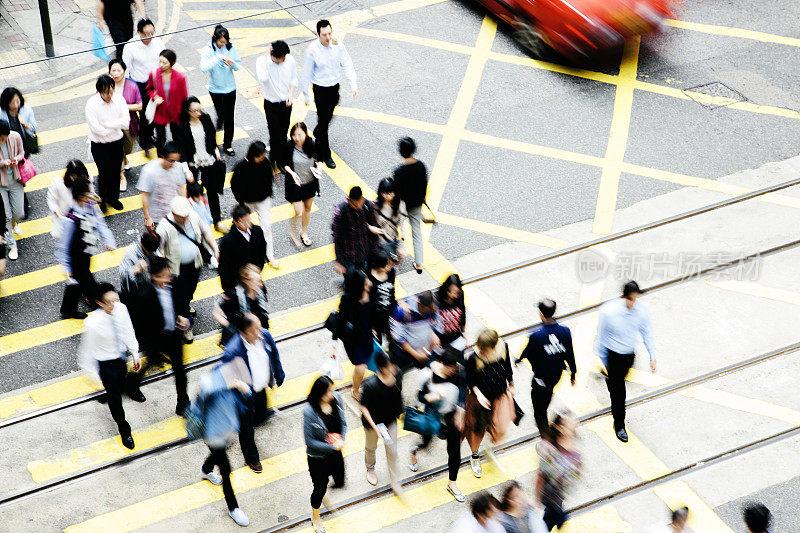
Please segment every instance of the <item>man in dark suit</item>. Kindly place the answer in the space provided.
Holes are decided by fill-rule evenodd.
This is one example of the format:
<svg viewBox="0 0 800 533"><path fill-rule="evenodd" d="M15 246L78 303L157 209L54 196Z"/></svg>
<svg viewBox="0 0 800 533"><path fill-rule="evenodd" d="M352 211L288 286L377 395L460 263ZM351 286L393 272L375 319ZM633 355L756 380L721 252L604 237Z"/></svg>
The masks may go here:
<svg viewBox="0 0 800 533"><path fill-rule="evenodd" d="M140 389L141 379L152 366L160 365L167 356L174 372L177 395L176 414L181 415L190 402L187 393L187 379L183 361L183 333L190 325L189 318L176 314L180 307L181 297L175 283L175 278L163 257L152 256L149 263L150 279L132 293L129 302L134 329L141 348L146 355L146 361L140 371L129 375L127 387L129 396L136 401L142 402L146 400Z"/></svg>
<svg viewBox="0 0 800 533"><path fill-rule="evenodd" d="M253 224L251 220L251 211L247 206L240 204L233 208L232 213L233 227L219 242L219 261L218 272L223 291L228 291L234 288L239 282L239 271L244 264L253 263L260 271L264 267L266 255L266 246L263 231L259 226Z"/></svg>
<svg viewBox="0 0 800 533"><path fill-rule="evenodd" d="M276 343L268 330L261 327L261 323L253 313L247 313L236 318L238 334L233 336L226 346L222 356L222 362L227 363L238 357L244 361L250 373L253 391L250 400L252 404L241 418L239 438L244 458L249 467L256 473L262 472L259 454L254 439L254 426L263 422L276 410L268 409L266 389L282 385L285 377Z"/></svg>

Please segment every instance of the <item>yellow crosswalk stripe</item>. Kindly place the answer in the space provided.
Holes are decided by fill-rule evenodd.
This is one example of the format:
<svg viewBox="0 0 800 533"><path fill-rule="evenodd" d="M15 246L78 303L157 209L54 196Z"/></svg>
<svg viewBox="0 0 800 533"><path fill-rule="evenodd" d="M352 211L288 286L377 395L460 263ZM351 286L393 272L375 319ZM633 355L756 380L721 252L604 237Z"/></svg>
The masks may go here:
<svg viewBox="0 0 800 533"><path fill-rule="evenodd" d="M274 11L267 13L263 13L269 9L225 9L225 18L249 17L248 20L280 20L293 19L292 15L284 10ZM184 10L184 12L192 18L199 21L215 21L220 19L220 11L215 9L207 9L205 10Z"/></svg>

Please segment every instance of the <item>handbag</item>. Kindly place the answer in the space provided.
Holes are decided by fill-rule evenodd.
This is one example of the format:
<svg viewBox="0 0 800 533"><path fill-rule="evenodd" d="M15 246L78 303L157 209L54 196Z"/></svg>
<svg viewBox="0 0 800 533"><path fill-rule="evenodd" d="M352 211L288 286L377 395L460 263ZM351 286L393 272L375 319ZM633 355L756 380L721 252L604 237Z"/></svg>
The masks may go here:
<svg viewBox="0 0 800 533"><path fill-rule="evenodd" d="M23 185L38 174L38 172L34 166L30 159L23 159L23 161L19 164L18 169L20 176L20 181Z"/></svg>
<svg viewBox="0 0 800 533"><path fill-rule="evenodd" d="M39 145L38 136L35 132L31 134L25 132L25 134L23 137L23 146L25 152L31 154L35 154L39 152Z"/></svg>
<svg viewBox="0 0 800 533"><path fill-rule="evenodd" d="M152 123L155 115L157 106L152 99L148 100L144 115L148 123Z"/></svg>
<svg viewBox="0 0 800 533"><path fill-rule="evenodd" d="M378 370L377 365L375 361L375 357L377 353L385 353L381 345L377 340L373 338L373 350L367 362L367 369L377 374Z"/></svg>
<svg viewBox="0 0 800 533"><path fill-rule="evenodd" d="M185 420L185 427L188 437L192 440L198 440L203 438L205 433L205 414L202 409L198 404L198 399L186 408L182 415Z"/></svg>
<svg viewBox="0 0 800 533"><path fill-rule="evenodd" d="M344 379L345 375L343 367L338 357L327 357L320 368L320 373L329 377L333 381L339 381Z"/></svg>
<svg viewBox="0 0 800 533"><path fill-rule="evenodd" d="M171 220L167 218L166 220L181 234L185 237L191 242L197 246L200 252L202 260L204 264L208 262L211 257L211 253L199 242L189 237L185 232L178 224Z"/></svg>
<svg viewBox="0 0 800 533"><path fill-rule="evenodd" d="M105 36L102 31L96 23L92 23L92 36L93 54L106 63L110 61L110 57L105 49Z"/></svg>
<svg viewBox="0 0 800 533"><path fill-rule="evenodd" d="M412 406L406 406L404 413L404 422L403 429L407 431L423 435L434 435L438 434L441 424L441 419L439 413L433 410L427 410L423 412L419 409Z"/></svg>

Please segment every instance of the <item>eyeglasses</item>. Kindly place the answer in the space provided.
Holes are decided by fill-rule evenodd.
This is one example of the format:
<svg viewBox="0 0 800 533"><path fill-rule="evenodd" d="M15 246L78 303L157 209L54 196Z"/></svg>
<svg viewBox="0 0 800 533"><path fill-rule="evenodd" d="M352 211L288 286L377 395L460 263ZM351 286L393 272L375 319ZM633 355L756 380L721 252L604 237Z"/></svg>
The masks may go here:
<svg viewBox="0 0 800 533"><path fill-rule="evenodd" d="M143 32L140 34L144 37L142 38L150 38L154 36L156 34L153 32Z"/></svg>
<svg viewBox="0 0 800 533"><path fill-rule="evenodd" d="M177 160L175 159L166 158L165 161L171 164L178 163L181 161L178 158Z"/></svg>

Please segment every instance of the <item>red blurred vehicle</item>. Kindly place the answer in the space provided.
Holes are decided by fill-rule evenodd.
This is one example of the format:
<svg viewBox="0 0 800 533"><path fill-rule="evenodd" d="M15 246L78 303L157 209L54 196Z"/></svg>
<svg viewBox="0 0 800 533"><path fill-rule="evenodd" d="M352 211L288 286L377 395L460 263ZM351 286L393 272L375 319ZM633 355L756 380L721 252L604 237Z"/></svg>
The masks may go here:
<svg viewBox="0 0 800 533"><path fill-rule="evenodd" d="M670 8L674 6L675 0L477 0L494 14L512 26L515 31L515 38L536 56L545 57L548 47L560 55L575 60L587 59L621 47L628 40L638 35L646 35L660 30L663 20L674 16Z"/></svg>

